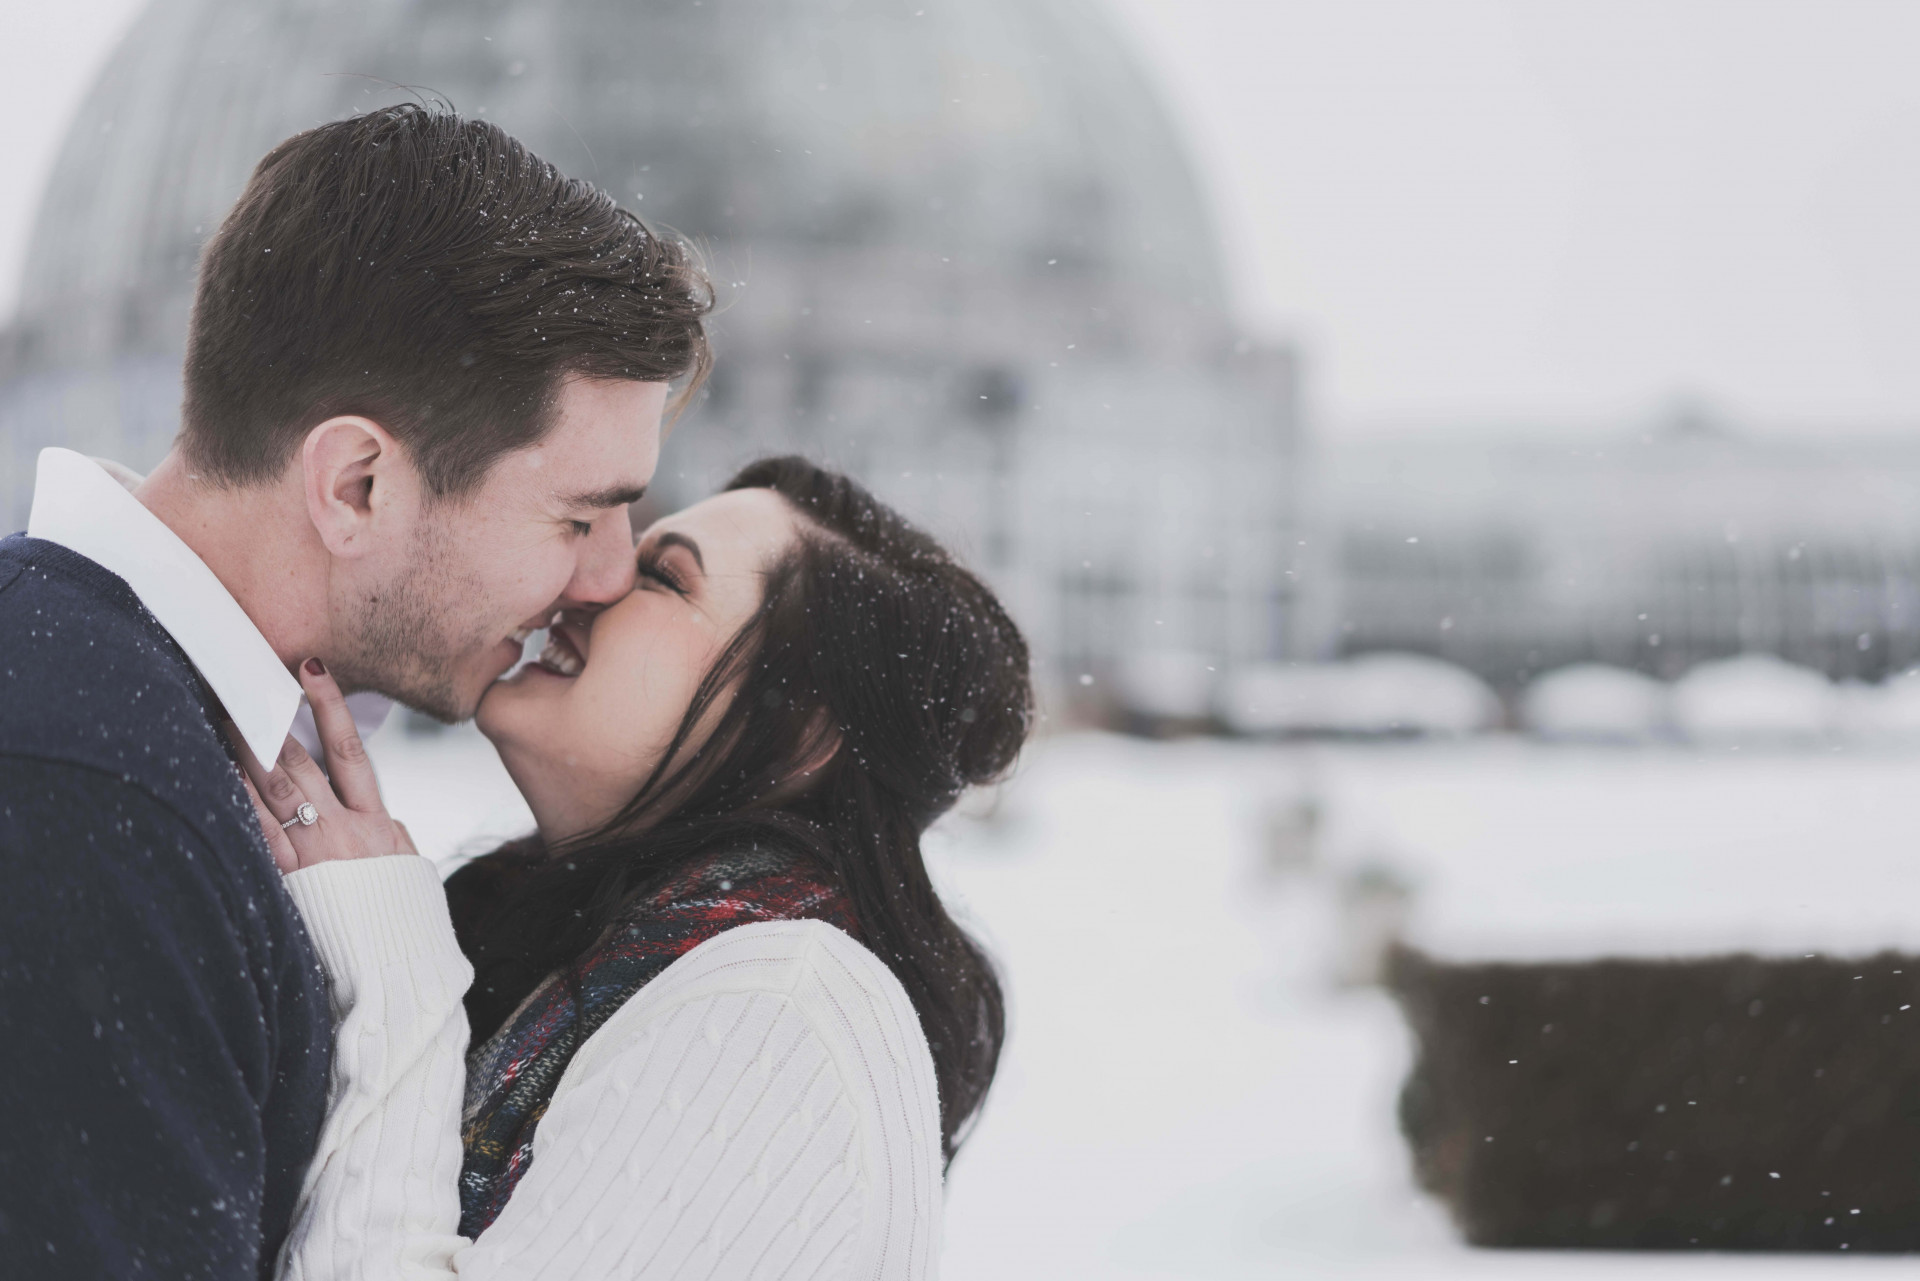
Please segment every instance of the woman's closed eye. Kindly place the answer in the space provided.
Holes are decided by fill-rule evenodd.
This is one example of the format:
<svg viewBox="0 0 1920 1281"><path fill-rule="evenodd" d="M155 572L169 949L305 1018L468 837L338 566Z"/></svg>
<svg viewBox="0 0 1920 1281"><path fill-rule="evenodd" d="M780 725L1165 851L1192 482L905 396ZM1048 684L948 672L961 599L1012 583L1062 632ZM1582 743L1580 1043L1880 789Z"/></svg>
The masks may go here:
<svg viewBox="0 0 1920 1281"><path fill-rule="evenodd" d="M680 579L662 560L643 556L637 562L636 568L639 576L653 581L682 596L687 594L685 585Z"/></svg>

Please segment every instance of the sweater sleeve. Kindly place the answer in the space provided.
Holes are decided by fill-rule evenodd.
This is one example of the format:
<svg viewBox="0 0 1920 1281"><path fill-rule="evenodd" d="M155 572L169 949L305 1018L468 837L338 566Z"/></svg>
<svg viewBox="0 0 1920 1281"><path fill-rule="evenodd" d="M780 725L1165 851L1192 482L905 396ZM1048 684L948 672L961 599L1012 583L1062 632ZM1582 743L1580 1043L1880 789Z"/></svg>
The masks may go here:
<svg viewBox="0 0 1920 1281"><path fill-rule="evenodd" d="M323 863L290 874L285 880L326 970L336 1032L327 1113L281 1258L281 1276L317 1278L413 1278L445 1276L459 1246L457 1180L462 1159L459 1130L468 1029L461 1000L473 974L455 941L434 865L414 854Z"/></svg>
<svg viewBox="0 0 1920 1281"><path fill-rule="evenodd" d="M409 1088L357 1085L340 1069L338 1111L353 1107L362 1120L323 1135L323 1156L343 1177L315 1176L285 1257L283 1276L323 1280L600 1278L931 1278L938 1239L940 1158L932 1063L904 993L876 959L838 930L818 922L777 922L732 929L678 959L595 1033L569 1067L536 1134L533 1163L503 1212L476 1242L454 1237L459 1079L430 1065L455 1039L438 1033L349 1029L354 1009L344 1007L338 1063L399 1063L405 1054L345 1052L349 1037L392 1035L421 1050ZM459 1018L459 1000L424 992L371 1000L384 1012L366 1026L408 1019L404 1006L440 1025ZM366 972L365 947L322 926L313 931L326 964ZM357 994L392 980L390 974L350 985ZM304 910L313 891L294 891Z"/></svg>
<svg viewBox="0 0 1920 1281"><path fill-rule="evenodd" d="M237 1279L256 1276L263 1247L263 1170L271 1159L261 1113L275 1081L276 1004L270 977L261 975L264 912L237 889L200 833L138 787L77 767L0 756L0 863L7 885L0 897L0 1023L10 1038L0 1097L8 1131L0 1150L0 1275L21 1277L184 1276Z"/></svg>

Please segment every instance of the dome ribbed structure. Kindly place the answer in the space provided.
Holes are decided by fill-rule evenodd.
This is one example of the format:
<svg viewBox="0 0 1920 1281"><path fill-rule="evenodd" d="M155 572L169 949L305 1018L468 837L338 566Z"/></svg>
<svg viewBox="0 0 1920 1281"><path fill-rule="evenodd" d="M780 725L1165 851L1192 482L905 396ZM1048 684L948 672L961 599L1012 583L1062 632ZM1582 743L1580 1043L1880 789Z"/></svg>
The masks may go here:
<svg viewBox="0 0 1920 1281"><path fill-rule="evenodd" d="M419 95L495 121L553 163L704 247L720 287L716 379L668 448L660 486L670 499L697 497L736 463L765 448L802 449L860 473L1061 621L1066 555L1098 603L1118 592L1129 619L1142 589L1138 567L1103 566L1155 524L1160 496L1131 485L1103 517L1095 480L1156 440L1181 444L1161 467L1253 442L1241 459L1264 477L1262 539L1290 517L1291 367L1284 354L1236 345L1211 223L1176 134L1128 52L1090 0L155 0L116 52L76 119L45 195L0 365L0 510L22 525L37 448L57 442L151 466L177 428L179 373L197 253L263 153L285 136L328 120ZM1219 621L1175 647L1210 652L1280 643L1233 638L1224 603L1204 608ZM1135 644L1089 633L1151 625L1085 623L1082 666ZM1155 478L1157 490L1246 487L1187 466L1189 480ZM1034 510L1083 510L1085 528L1054 528ZM1258 584L1212 592L1280 591L1269 555Z"/></svg>

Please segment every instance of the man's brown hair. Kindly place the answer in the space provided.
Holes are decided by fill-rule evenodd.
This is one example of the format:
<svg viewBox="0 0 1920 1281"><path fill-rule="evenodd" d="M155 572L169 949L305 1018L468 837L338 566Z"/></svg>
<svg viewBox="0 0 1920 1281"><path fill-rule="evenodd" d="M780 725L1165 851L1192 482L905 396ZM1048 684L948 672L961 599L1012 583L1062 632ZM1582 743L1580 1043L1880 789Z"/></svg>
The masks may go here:
<svg viewBox="0 0 1920 1281"><path fill-rule="evenodd" d="M470 491L502 454L535 444L552 424L556 390L565 375L699 384L710 362L703 320L712 307L712 289L692 250L677 238L661 237L589 183L565 177L494 125L419 105L402 105L325 125L289 138L266 156L203 254L185 367L182 448L192 465L219 482L246 484L275 478L313 425L339 414L360 414L379 422L407 450L433 494Z"/></svg>

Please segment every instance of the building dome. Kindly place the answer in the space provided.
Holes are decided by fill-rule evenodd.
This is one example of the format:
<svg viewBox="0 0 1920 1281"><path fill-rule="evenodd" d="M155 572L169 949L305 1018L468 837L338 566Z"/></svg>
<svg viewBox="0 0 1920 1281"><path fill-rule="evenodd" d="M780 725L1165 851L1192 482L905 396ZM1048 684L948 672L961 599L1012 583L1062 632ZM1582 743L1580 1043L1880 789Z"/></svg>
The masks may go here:
<svg viewBox="0 0 1920 1281"><path fill-rule="evenodd" d="M77 118L43 200L13 325L0 338L0 517L23 524L37 449L58 443L150 467L177 431L180 371L198 252L269 148L296 131L411 97L441 97L464 114L490 118L567 173L594 181L644 217L703 246L720 290L715 373L700 404L667 444L653 491L669 504L699 495L755 452L798 449L856 474L995 578L1047 659L1082 687L1141 649L1225 659L1274 657L1292 614L1282 550L1293 511L1293 369L1286 353L1235 341L1210 222L1174 130L1093 0L154 0L111 60Z"/></svg>
<svg viewBox="0 0 1920 1281"><path fill-rule="evenodd" d="M1223 295L1211 231L1183 155L1153 96L1105 23L1074 0L400 0L155 0L120 47L80 112L44 198L22 284L19 329L28 366L180 349L197 250L270 146L298 130L421 92L496 121L566 172L591 179L641 214L708 244L723 277L745 282L737 305L758 321L761 266L801 253L827 270L849 249L898 259L895 281L912 294L965 295L979 278L1023 274L1097 283L1121 315L1217 321Z"/></svg>

